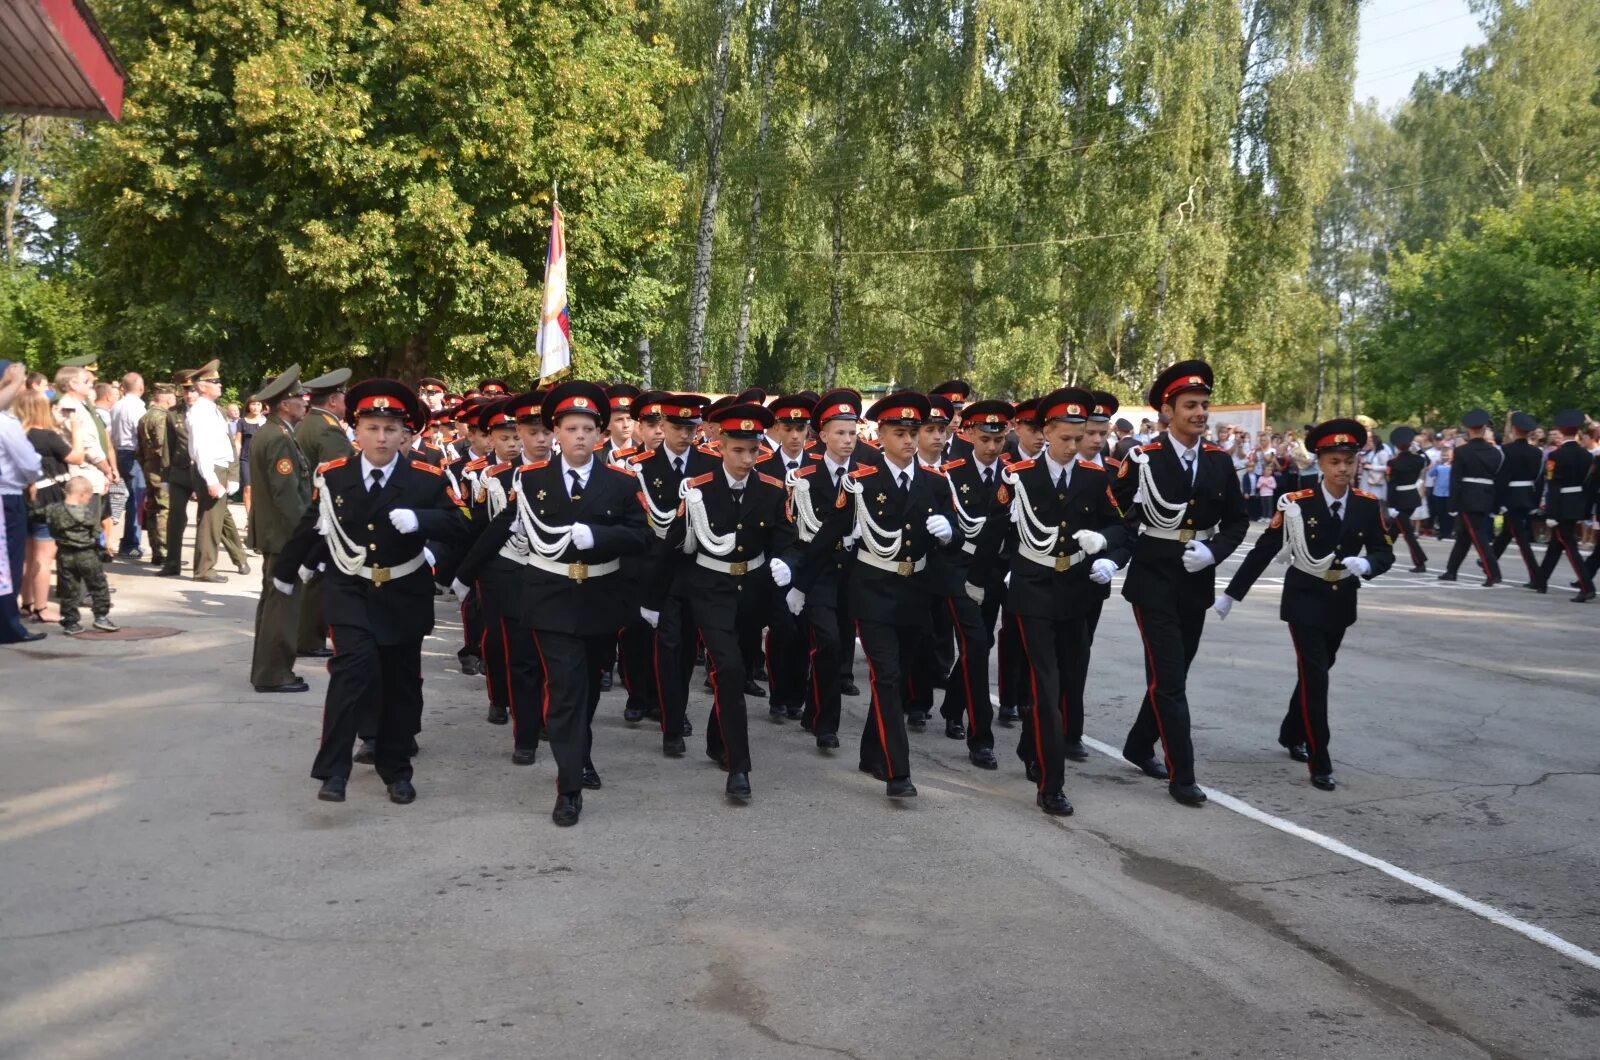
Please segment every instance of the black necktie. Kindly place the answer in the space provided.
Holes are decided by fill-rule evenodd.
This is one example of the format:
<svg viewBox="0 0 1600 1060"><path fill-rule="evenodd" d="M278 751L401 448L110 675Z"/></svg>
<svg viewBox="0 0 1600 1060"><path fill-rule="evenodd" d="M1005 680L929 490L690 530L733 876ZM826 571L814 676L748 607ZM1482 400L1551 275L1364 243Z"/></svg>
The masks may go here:
<svg viewBox="0 0 1600 1060"><path fill-rule="evenodd" d="M836 487L842 484L842 480L846 469L843 467L839 467L835 472L835 479Z"/></svg>
<svg viewBox="0 0 1600 1060"><path fill-rule="evenodd" d="M1194 479L1195 455L1193 451L1183 454L1183 464L1186 475L1192 485Z"/></svg>
<svg viewBox="0 0 1600 1060"><path fill-rule="evenodd" d="M376 468L371 471L370 476L369 493L375 493L382 487L383 481L383 477L382 470Z"/></svg>
<svg viewBox="0 0 1600 1060"><path fill-rule="evenodd" d="M791 460L786 463L787 471L794 471L798 466L798 461Z"/></svg>
<svg viewBox="0 0 1600 1060"><path fill-rule="evenodd" d="M736 510L741 505L745 492L744 487L731 487L731 492Z"/></svg>
<svg viewBox="0 0 1600 1060"><path fill-rule="evenodd" d="M1058 489L1064 493L1068 487L1068 475L1067 471L1064 467L1057 481Z"/></svg>
<svg viewBox="0 0 1600 1060"><path fill-rule="evenodd" d="M1332 502L1330 509L1330 513L1332 520L1334 529L1336 533L1342 530L1342 517L1341 510L1343 501L1337 500Z"/></svg>
<svg viewBox="0 0 1600 1060"><path fill-rule="evenodd" d="M984 486L989 487L993 485L993 467L984 469L983 476Z"/></svg>
<svg viewBox="0 0 1600 1060"><path fill-rule="evenodd" d="M904 472L899 472L896 477L897 487L903 492L907 489L910 475Z"/></svg>
<svg viewBox="0 0 1600 1060"><path fill-rule="evenodd" d="M676 474L680 477L684 474L684 464L682 458L674 458L672 461L672 465Z"/></svg>
<svg viewBox="0 0 1600 1060"><path fill-rule="evenodd" d="M573 469L568 472L571 480L571 487L570 491L571 499L576 500L581 499L582 493L582 482L579 473Z"/></svg>

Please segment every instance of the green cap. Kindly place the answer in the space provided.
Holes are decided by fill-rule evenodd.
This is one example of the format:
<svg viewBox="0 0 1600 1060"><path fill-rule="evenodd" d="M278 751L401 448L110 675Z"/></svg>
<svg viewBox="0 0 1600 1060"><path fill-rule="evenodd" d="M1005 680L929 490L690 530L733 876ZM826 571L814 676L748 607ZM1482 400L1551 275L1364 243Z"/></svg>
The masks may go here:
<svg viewBox="0 0 1600 1060"><path fill-rule="evenodd" d="M73 367L85 368L93 372L98 372L98 354L86 354L64 360L58 366L62 368Z"/></svg>
<svg viewBox="0 0 1600 1060"><path fill-rule="evenodd" d="M259 391L252 395L252 399L260 401L269 406L279 399L299 395L302 391L299 380L300 366L296 363L279 375L264 382Z"/></svg>
<svg viewBox="0 0 1600 1060"><path fill-rule="evenodd" d="M335 391L343 389L348 382L352 374L352 370L347 367L335 369L312 379L304 380L302 384L306 390L312 392Z"/></svg>

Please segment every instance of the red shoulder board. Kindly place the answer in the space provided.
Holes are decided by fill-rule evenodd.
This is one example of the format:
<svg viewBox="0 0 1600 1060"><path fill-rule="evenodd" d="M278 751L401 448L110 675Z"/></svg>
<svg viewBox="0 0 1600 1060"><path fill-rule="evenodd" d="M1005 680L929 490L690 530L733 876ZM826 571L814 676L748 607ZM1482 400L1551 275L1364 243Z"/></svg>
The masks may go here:
<svg viewBox="0 0 1600 1060"><path fill-rule="evenodd" d="M850 472L848 477L852 479L861 479L876 473L877 467L873 465L867 465Z"/></svg>
<svg viewBox="0 0 1600 1060"><path fill-rule="evenodd" d="M758 464L772 460L775 454L772 451L763 449L754 462Z"/></svg>
<svg viewBox="0 0 1600 1060"><path fill-rule="evenodd" d="M816 471L819 465L812 464L810 465L805 465L795 469L794 474L798 477L804 477Z"/></svg>
<svg viewBox="0 0 1600 1060"><path fill-rule="evenodd" d="M807 446L806 455L809 460L821 461L823 457L820 451L812 451L811 447Z"/></svg>
<svg viewBox="0 0 1600 1060"><path fill-rule="evenodd" d="M710 482L714 477L714 473L707 473L694 478L689 481L689 485L693 487L700 487Z"/></svg>
<svg viewBox="0 0 1600 1060"><path fill-rule="evenodd" d="M615 449L611 450L609 455L613 458L624 458L629 457L638 452L638 446L630 446L620 449Z"/></svg>
<svg viewBox="0 0 1600 1060"><path fill-rule="evenodd" d="M946 472L942 467L924 465L923 470L942 476L944 476Z"/></svg>
<svg viewBox="0 0 1600 1060"><path fill-rule="evenodd" d="M1226 452L1222 447L1209 443L1203 443L1202 446L1203 451Z"/></svg>
<svg viewBox="0 0 1600 1060"><path fill-rule="evenodd" d="M628 462L633 465L637 465L648 459L654 455L654 451L644 451L628 457Z"/></svg>
<svg viewBox="0 0 1600 1060"><path fill-rule="evenodd" d="M511 469L516 466L508 462L504 462L493 466L488 469L489 475L497 475L504 471Z"/></svg>
<svg viewBox="0 0 1600 1060"><path fill-rule="evenodd" d="M1032 467L1036 464L1034 460L1028 460L1026 461L1018 461L1009 465L1009 469L1013 471L1021 471Z"/></svg>
<svg viewBox="0 0 1600 1060"><path fill-rule="evenodd" d="M317 473L323 474L330 470L343 466L348 462L349 457L340 457L322 464L318 466Z"/></svg>
<svg viewBox="0 0 1600 1060"><path fill-rule="evenodd" d="M773 451L766 443L760 443L758 446L758 452L768 456L772 455Z"/></svg>
<svg viewBox="0 0 1600 1060"><path fill-rule="evenodd" d="M1352 492L1357 496L1372 500L1377 500L1376 495L1367 491L1360 489L1352 488Z"/></svg>
<svg viewBox="0 0 1600 1060"><path fill-rule="evenodd" d="M717 450L709 445L701 445L696 447L699 452L721 459L722 454Z"/></svg>
<svg viewBox="0 0 1600 1060"><path fill-rule="evenodd" d="M442 469L430 463L423 461L411 461L411 467L415 469L420 470L442 477L444 473ZM508 467L511 465L503 465Z"/></svg>
<svg viewBox="0 0 1600 1060"><path fill-rule="evenodd" d="M759 475L760 480L769 484L780 488L784 488L784 481L763 473Z"/></svg>
<svg viewBox="0 0 1600 1060"><path fill-rule="evenodd" d="M1098 471L1103 471L1106 469L1098 464L1085 460L1079 459L1075 462L1080 466Z"/></svg>
<svg viewBox="0 0 1600 1060"><path fill-rule="evenodd" d="M1162 443L1158 441L1154 441L1143 444L1139 448L1141 452L1148 452L1160 450L1162 447Z"/></svg>
<svg viewBox="0 0 1600 1060"><path fill-rule="evenodd" d="M1296 502L1313 496L1316 491L1312 489L1305 489L1293 493L1289 495L1289 499Z"/></svg>
<svg viewBox="0 0 1600 1060"><path fill-rule="evenodd" d="M521 465L518 469L519 473L537 470L548 465L549 460L543 460L532 462Z"/></svg>
<svg viewBox="0 0 1600 1060"><path fill-rule="evenodd" d="M1115 469L1120 470L1125 462L1114 457L1105 457L1105 463L1108 469Z"/></svg>
<svg viewBox="0 0 1600 1060"><path fill-rule="evenodd" d="M958 458L942 463L941 468L944 472L948 472L957 468L965 465L966 461L964 458Z"/></svg>
<svg viewBox="0 0 1600 1060"><path fill-rule="evenodd" d="M463 471L472 471L481 470L487 466L487 457L477 457L466 464Z"/></svg>
<svg viewBox="0 0 1600 1060"><path fill-rule="evenodd" d="M602 466L612 471L626 475L630 478L634 477L633 473L629 468L621 466L608 462L602 462Z"/></svg>

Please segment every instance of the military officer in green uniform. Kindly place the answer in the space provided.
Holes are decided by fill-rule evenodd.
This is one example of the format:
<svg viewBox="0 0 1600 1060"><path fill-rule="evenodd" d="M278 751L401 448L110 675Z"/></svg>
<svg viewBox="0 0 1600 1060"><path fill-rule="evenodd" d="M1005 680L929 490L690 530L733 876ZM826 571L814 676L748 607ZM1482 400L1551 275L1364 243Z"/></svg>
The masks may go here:
<svg viewBox="0 0 1600 1060"><path fill-rule="evenodd" d="M352 374L350 368L338 368L312 379L301 381L309 406L305 416L294 429L294 438L312 470L326 462L353 455L354 449L344 423L346 386ZM300 602L296 648L297 655L321 658L329 657L331 653L326 644L327 626L324 617L322 576L318 575L306 586Z"/></svg>
<svg viewBox="0 0 1600 1060"><path fill-rule="evenodd" d="M271 581L275 561L297 526L311 500L311 466L294 438L295 427L306 415L305 397L299 382L298 364L265 384L253 398L265 404L266 419L252 439L250 458L251 481L255 488L247 529L247 543L262 554L264 579L256 613L251 679L257 693L309 691L309 685L293 671L298 624L300 594L288 595L274 591Z"/></svg>
<svg viewBox="0 0 1600 1060"><path fill-rule="evenodd" d="M165 447L166 469L166 490L169 506L166 528L166 561L158 571L161 576L179 576L183 567L182 551L184 534L188 524L188 505L194 494L195 475L190 450L187 417L188 409L199 396L193 380L197 370L181 369L174 372L172 382L177 394L177 399L167 418Z"/></svg>
<svg viewBox="0 0 1600 1060"><path fill-rule="evenodd" d="M141 522L148 533L151 545L151 563L159 567L165 565L167 552L166 542L171 500L166 488L169 466L167 442L169 414L177 400L177 388L171 383L154 383L152 401L136 426L136 457L145 475L147 486L145 490Z"/></svg>

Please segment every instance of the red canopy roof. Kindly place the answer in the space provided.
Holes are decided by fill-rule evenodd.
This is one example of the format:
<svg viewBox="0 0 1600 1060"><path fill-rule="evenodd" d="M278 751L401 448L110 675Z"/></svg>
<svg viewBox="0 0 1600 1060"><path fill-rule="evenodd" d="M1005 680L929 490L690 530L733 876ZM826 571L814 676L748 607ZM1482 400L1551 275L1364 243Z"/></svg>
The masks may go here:
<svg viewBox="0 0 1600 1060"><path fill-rule="evenodd" d="M0 111L42 115L120 119L126 75L83 0L0 0Z"/></svg>

